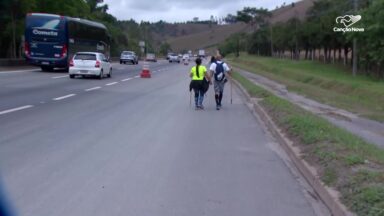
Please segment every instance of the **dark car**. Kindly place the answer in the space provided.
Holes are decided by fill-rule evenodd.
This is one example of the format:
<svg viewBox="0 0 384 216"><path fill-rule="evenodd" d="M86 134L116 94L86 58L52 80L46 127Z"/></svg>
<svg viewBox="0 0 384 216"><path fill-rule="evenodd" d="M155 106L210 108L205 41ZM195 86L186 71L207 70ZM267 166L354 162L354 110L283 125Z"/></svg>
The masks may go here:
<svg viewBox="0 0 384 216"><path fill-rule="evenodd" d="M131 51L124 51L121 53L120 60L120 64L121 64L129 62L133 64L138 64L138 58L135 52Z"/></svg>

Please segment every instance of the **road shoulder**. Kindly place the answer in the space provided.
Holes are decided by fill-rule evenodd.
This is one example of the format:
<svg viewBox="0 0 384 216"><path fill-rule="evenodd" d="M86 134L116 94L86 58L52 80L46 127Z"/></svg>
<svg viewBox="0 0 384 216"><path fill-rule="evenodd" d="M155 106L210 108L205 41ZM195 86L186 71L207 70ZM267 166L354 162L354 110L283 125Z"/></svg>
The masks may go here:
<svg viewBox="0 0 384 216"><path fill-rule="evenodd" d="M323 182L320 174L317 168L305 161L306 157L301 150L298 145L296 145L294 141L287 137L286 132L280 127L276 123L273 117L271 117L267 110L266 111L260 103L261 100L251 96L245 88L238 82L234 81L236 85L241 91L252 105L252 108L262 120L266 125L270 131L279 142L279 143L286 152L295 165L307 181L326 204L331 211L333 215L353 215L353 213L349 212L345 206L341 203L340 198L341 197L339 193L331 187L326 186Z"/></svg>

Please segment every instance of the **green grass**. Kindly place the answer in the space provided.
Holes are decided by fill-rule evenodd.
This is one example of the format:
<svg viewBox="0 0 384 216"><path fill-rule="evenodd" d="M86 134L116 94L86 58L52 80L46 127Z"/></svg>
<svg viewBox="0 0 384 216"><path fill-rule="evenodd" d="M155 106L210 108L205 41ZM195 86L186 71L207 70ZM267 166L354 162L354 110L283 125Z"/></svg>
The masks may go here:
<svg viewBox="0 0 384 216"><path fill-rule="evenodd" d="M337 127L326 120L304 110L288 101L275 96L266 90L254 84L235 71L232 76L248 91L251 96L259 99L259 104L265 109L275 122L295 143L301 150L304 159L318 169L321 178L324 183L335 188L341 192L343 202L349 209L359 215L384 215L384 150L374 145L367 142L343 129Z"/></svg>
<svg viewBox="0 0 384 216"><path fill-rule="evenodd" d="M384 82L375 80L365 76L351 76L350 71L338 66L310 61L295 61L263 57L258 57L242 54L240 58L229 57L229 62L233 65L249 71L255 73L262 75L285 85L291 91L301 94L318 101L324 103L347 110L373 120L384 122Z"/></svg>

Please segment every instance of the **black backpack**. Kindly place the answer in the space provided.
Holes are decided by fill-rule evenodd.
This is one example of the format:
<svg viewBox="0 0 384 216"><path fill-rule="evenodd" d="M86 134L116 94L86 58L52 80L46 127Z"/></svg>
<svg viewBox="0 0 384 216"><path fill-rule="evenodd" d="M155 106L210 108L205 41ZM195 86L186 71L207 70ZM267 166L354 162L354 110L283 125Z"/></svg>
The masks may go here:
<svg viewBox="0 0 384 216"><path fill-rule="evenodd" d="M224 62L218 63L217 61L216 63L216 67L214 75L216 81L223 81L225 77L224 70L224 65L223 67Z"/></svg>

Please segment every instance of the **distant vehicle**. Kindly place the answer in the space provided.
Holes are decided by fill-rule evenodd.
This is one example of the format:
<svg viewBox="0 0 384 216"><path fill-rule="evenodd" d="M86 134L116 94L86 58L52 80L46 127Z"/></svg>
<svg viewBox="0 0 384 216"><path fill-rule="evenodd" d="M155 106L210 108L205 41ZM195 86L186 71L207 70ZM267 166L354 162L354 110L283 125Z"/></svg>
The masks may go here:
<svg viewBox="0 0 384 216"><path fill-rule="evenodd" d="M178 54L178 57L181 59L183 55L182 54Z"/></svg>
<svg viewBox="0 0 384 216"><path fill-rule="evenodd" d="M69 77L74 79L76 75L89 76L95 76L101 79L106 75L108 76L106 77L111 77L112 73L112 66L109 60L104 54L95 52L77 52L73 57L69 64Z"/></svg>
<svg viewBox="0 0 384 216"><path fill-rule="evenodd" d="M197 54L194 54L193 57L197 58Z"/></svg>
<svg viewBox="0 0 384 216"><path fill-rule="evenodd" d="M179 55L173 54L171 55L170 55L169 59L169 63L175 62L180 63L180 58L177 56Z"/></svg>
<svg viewBox="0 0 384 216"><path fill-rule="evenodd" d="M69 68L69 62L76 52L85 51L102 53L109 58L110 54L110 36L106 27L100 23L78 18L73 18L54 14L30 13L26 15L25 38L25 42L24 46L25 52L25 57L27 62L33 65L40 66L43 71L51 71L55 68Z"/></svg>
<svg viewBox="0 0 384 216"><path fill-rule="evenodd" d="M129 62L133 64L138 64L138 57L135 52L131 51L123 51L120 56L120 64L127 64L125 63Z"/></svg>
<svg viewBox="0 0 384 216"><path fill-rule="evenodd" d="M172 52L168 53L166 59L169 60L171 55L175 54L174 53L170 53Z"/></svg>
<svg viewBox="0 0 384 216"><path fill-rule="evenodd" d="M190 57L189 54L184 54L182 57L183 61L190 61Z"/></svg>
<svg viewBox="0 0 384 216"><path fill-rule="evenodd" d="M201 49L198 51L198 56L201 58L205 58L205 50Z"/></svg>
<svg viewBox="0 0 384 216"><path fill-rule="evenodd" d="M184 54L182 58L183 60L184 65L188 65L190 60L189 55L190 54Z"/></svg>
<svg viewBox="0 0 384 216"><path fill-rule="evenodd" d="M152 53L147 53L146 57L146 61L148 61L157 62L156 55Z"/></svg>

